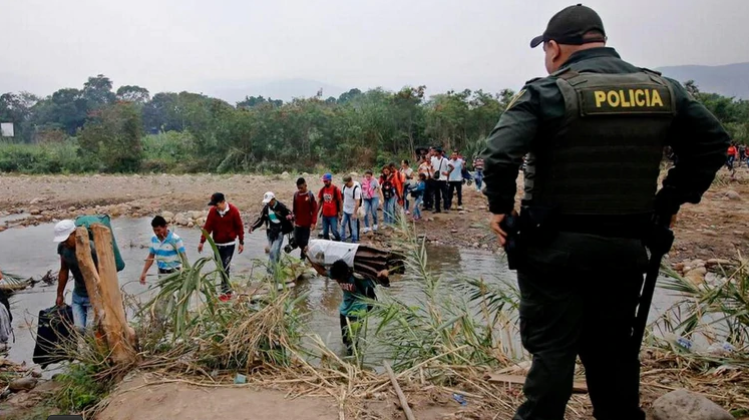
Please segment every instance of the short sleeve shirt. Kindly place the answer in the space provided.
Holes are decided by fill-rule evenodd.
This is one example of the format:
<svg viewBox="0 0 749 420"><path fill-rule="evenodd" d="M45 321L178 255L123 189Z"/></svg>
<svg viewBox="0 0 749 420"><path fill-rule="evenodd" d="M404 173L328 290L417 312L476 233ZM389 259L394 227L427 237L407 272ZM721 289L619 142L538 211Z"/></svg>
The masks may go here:
<svg viewBox="0 0 749 420"><path fill-rule="evenodd" d="M64 261L73 277L74 281L74 286L73 293L81 297L88 297L88 293L86 287L84 278L80 269L76 254L76 250L66 247L61 242L58 246L57 252L60 256L62 261ZM95 248L94 242L90 240L90 245L92 257L94 263L98 268L98 260Z"/></svg>

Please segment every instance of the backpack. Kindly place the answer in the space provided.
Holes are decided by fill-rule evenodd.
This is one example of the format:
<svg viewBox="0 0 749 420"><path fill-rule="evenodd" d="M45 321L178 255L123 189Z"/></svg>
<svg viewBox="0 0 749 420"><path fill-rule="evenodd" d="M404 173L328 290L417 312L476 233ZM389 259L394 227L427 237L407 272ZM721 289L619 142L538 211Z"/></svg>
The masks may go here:
<svg viewBox="0 0 749 420"><path fill-rule="evenodd" d="M297 192L294 193L292 204L292 213L296 218L296 200L299 194L298 190ZM316 203L314 193L308 190L307 194L309 195L309 199L312 203Z"/></svg>
<svg viewBox="0 0 749 420"><path fill-rule="evenodd" d="M80 216L75 221L75 226L79 227L84 226L89 230L89 236L92 241L93 239L93 233L90 228L92 224L102 224L109 228L112 238L113 251L114 253L116 268L117 272L121 272L125 267L125 263L121 256L119 248L116 241L114 231L111 226L110 217L107 215L93 215L89 216Z"/></svg>
<svg viewBox="0 0 749 420"><path fill-rule="evenodd" d="M353 187L352 196L355 200L355 194L358 187L360 186L355 184ZM341 194L342 196L345 201L345 191L347 187L345 185L342 187ZM359 206L362 206L363 194L361 194L360 197L359 202Z"/></svg>
<svg viewBox="0 0 749 420"><path fill-rule="evenodd" d="M395 188L394 184L389 180L386 179L382 182L381 187L382 193L385 200L392 198L395 194L394 190Z"/></svg>
<svg viewBox="0 0 749 420"><path fill-rule="evenodd" d="M364 198L369 199L374 198L376 188L373 187L373 182L375 182L374 178L369 181L368 182L366 178L364 179L363 179L361 183L362 189L362 198Z"/></svg>

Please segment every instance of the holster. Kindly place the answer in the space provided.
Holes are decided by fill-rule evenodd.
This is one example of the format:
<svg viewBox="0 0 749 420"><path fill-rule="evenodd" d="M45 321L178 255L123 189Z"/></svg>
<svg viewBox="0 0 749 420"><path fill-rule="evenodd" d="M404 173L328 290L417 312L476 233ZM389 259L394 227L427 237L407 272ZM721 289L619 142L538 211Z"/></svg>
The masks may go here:
<svg viewBox="0 0 749 420"><path fill-rule="evenodd" d="M527 245L531 243L540 245L551 242L556 236L558 232L555 220L558 213L557 209L553 207L542 206L524 205L521 209L520 215L507 214L500 225L503 231L507 233L507 237L504 248L508 259L508 265L511 270L516 270L521 266L524 260L524 250Z"/></svg>

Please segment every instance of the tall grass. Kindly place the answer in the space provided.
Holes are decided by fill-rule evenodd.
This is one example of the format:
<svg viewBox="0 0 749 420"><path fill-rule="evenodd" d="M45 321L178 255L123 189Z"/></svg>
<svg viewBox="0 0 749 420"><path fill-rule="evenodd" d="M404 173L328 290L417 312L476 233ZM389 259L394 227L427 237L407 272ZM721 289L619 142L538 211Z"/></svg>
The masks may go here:
<svg viewBox="0 0 749 420"><path fill-rule="evenodd" d="M4 142L0 142L0 172L15 172L29 174L44 174L79 173L93 170L94 166L81 157L77 143L75 139L69 139L65 141L40 144L24 144Z"/></svg>
<svg viewBox="0 0 749 420"><path fill-rule="evenodd" d="M710 342L719 341L726 341L738 348L749 348L749 271L746 260L739 267L722 273L723 277L713 283L709 282L696 285L672 271L668 272L669 277L659 286L667 290L677 292L684 297L669 310L655 325L669 332L674 332L687 337L699 335Z"/></svg>

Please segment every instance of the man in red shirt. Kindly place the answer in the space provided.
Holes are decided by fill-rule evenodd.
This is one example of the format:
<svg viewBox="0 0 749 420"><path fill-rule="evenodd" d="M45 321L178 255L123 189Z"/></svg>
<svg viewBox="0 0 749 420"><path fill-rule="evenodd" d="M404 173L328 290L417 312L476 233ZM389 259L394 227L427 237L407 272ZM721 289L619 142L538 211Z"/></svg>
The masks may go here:
<svg viewBox="0 0 749 420"><path fill-rule="evenodd" d="M240 255L244 249L244 225L239 211L237 207L227 202L223 193L214 193L208 205L212 207L209 212L206 222L203 228L213 239L218 249L222 265L226 275L222 277L222 282L221 289L222 293L221 300L228 300L232 293L229 281L230 267L235 250L237 238L239 242L238 248ZM202 235L198 249L198 253L202 252L206 237Z"/></svg>
<svg viewBox="0 0 749 420"><path fill-rule="evenodd" d="M321 204L321 209L323 225L323 238L330 241L330 230L332 229L334 240L339 241L340 237L338 229L338 222L341 216L343 207L341 192L339 188L332 184L332 176L329 172L323 176L324 187L319 191L318 200Z"/></svg>
<svg viewBox="0 0 749 420"><path fill-rule="evenodd" d="M305 179L300 177L296 182L298 191L294 193L292 208L292 212L295 220L294 233L294 239L297 245L300 249L300 256L303 261L305 257L304 249L308 246L311 232L314 231L317 223L318 207L313 193L309 191Z"/></svg>

